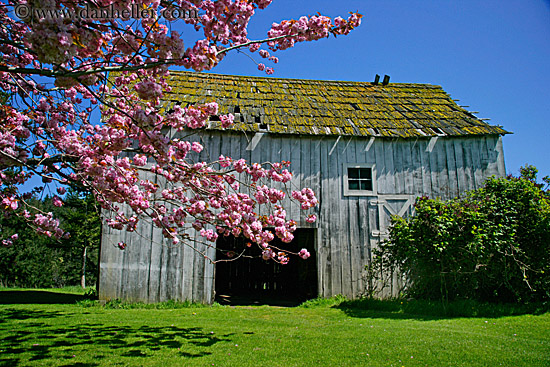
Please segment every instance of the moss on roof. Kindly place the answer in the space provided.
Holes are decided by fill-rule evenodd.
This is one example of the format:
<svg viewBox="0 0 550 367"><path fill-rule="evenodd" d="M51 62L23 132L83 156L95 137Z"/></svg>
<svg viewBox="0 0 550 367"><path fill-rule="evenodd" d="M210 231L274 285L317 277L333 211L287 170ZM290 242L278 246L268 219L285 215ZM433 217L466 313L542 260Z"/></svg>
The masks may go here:
<svg viewBox="0 0 550 367"><path fill-rule="evenodd" d="M172 91L165 94L164 101L169 105L178 104L185 106L190 104L217 101L220 107L220 114L234 113L235 117L234 129L252 132L259 131L287 134L335 135L376 136L409 138L440 135L459 136L507 134L501 127L489 125L456 104L440 86L425 84L391 83L387 85L374 85L368 82L325 81L223 75L217 74L176 71L171 73L170 80Z"/></svg>

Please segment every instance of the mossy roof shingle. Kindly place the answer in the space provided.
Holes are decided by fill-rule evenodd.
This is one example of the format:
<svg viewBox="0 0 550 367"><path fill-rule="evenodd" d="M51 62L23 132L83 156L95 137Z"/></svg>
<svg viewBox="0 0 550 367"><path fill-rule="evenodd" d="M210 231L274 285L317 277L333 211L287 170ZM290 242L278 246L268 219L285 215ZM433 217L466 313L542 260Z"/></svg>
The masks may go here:
<svg viewBox="0 0 550 367"><path fill-rule="evenodd" d="M175 71L171 72L170 83L172 90L163 97L168 108L175 103L185 106L190 104L217 101L220 107L220 114L234 113L235 123L232 129L251 132L262 131L287 134L378 136L409 138L440 135L461 136L496 134L508 134L501 127L489 125L456 104L440 86L425 84L391 83L386 86L367 82L324 81L224 75Z"/></svg>

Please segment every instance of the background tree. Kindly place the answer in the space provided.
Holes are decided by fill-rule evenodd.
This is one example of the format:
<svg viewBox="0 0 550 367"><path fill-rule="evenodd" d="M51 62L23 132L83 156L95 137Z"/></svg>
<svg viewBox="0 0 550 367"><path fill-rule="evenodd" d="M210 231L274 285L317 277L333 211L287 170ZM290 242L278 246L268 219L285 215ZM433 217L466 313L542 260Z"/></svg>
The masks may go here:
<svg viewBox="0 0 550 367"><path fill-rule="evenodd" d="M74 190L70 190L65 200L65 205L57 210L57 216L61 221L61 226L70 233L70 237L61 241L65 251L70 253L71 259L71 265L66 267L66 271L73 276L79 275L80 284L84 289L86 286L86 275L91 275L89 280L91 284L94 284L97 278L98 263L99 257L99 249L101 237L101 222L99 212L99 208L92 194L83 195ZM75 282L72 278L70 282Z"/></svg>
<svg viewBox="0 0 550 367"><path fill-rule="evenodd" d="M28 225L22 216L10 215L0 217L0 233L8 238L18 232L18 238L10 243L0 247L0 286L11 287L57 287L78 285L85 286L85 279L92 285L97 281L98 259L98 254L100 239L100 221L96 203L90 194L80 198L78 193L71 191L67 196L65 205L61 207L54 206L51 197L47 197L43 200L32 198L28 200L29 204L45 212L53 212L56 217L60 218L61 226L71 234L70 238L59 239L41 235L34 231L28 230Z"/></svg>
<svg viewBox="0 0 550 367"><path fill-rule="evenodd" d="M272 53L292 47L299 42L346 34L360 24L361 15L353 13L346 19L318 15L273 23L264 40L250 40L247 36L247 25L254 14L270 4L271 0L166 1L154 0L117 1L113 0L30 0L8 2L0 7L0 90L13 96L0 109L0 201L5 211L14 213L45 235L60 238L66 235L51 212L42 211L28 200L30 195L21 195L18 188L32 177L40 177L44 184L56 182L62 195L65 185L92 192L103 210L112 214L106 224L115 229L135 230L139 220L149 216L172 243L188 242L190 228L198 231L205 241L214 242L219 235L243 235L261 247L264 256L283 263L288 261L287 253L271 250L269 243L275 236L267 227L275 227L275 234L285 242L291 242L296 225L279 203L288 192L272 187L273 182L288 185L292 176L284 162L250 163L236 157L221 156L215 162L200 162L197 158L203 146L186 138L166 139L166 130L185 131L204 129L211 115L218 115L218 106L214 101L201 105L168 107L163 100L171 91L168 82L170 66L200 71L213 69L231 50L247 50L272 63L278 60ZM297 189L290 194L306 210L313 208L318 202L309 188ZM187 33L196 32L196 41L190 46L185 47L175 21ZM155 175L167 183L163 189L150 180L143 179L142 170ZM223 129L232 125L233 115L220 115L215 120ZM53 196L53 206L63 206L61 197ZM270 75L274 70L262 63L258 67ZM266 207L269 215L259 217L260 207ZM315 221L313 213L307 220ZM4 238L9 244L14 238Z"/></svg>

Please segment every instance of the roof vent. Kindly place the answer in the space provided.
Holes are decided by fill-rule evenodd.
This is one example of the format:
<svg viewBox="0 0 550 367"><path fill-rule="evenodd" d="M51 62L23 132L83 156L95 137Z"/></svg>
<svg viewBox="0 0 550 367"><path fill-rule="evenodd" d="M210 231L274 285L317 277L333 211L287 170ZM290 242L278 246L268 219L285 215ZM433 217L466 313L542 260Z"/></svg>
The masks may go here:
<svg viewBox="0 0 550 367"><path fill-rule="evenodd" d="M382 85L384 85L384 86L389 84L390 78L390 76L386 75L385 75L383 80Z"/></svg>
<svg viewBox="0 0 550 367"><path fill-rule="evenodd" d="M371 84L375 85L378 85L380 79L380 75L376 74L374 82Z"/></svg>

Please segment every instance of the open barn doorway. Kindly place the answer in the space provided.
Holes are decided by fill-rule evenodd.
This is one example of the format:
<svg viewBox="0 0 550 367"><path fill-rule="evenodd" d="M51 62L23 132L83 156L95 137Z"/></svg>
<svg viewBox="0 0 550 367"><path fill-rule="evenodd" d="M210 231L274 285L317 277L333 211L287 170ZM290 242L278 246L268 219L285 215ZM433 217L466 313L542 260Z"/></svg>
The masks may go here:
<svg viewBox="0 0 550 367"><path fill-rule="evenodd" d="M291 256L289 263L284 266L271 260L265 262L261 257L261 250L256 246L247 247L248 241L244 238L225 237L221 236L217 242L217 260L234 260L216 262L215 273L215 280L216 302L223 304L262 304L295 306L306 300L314 298L318 296L317 281L317 265L315 249L315 229L297 229L294 233L294 240L290 243L283 243L276 237L272 242L273 246L294 252L298 252L303 248L307 248L311 255L308 259L304 260L297 256ZM246 247L245 256L237 257Z"/></svg>

